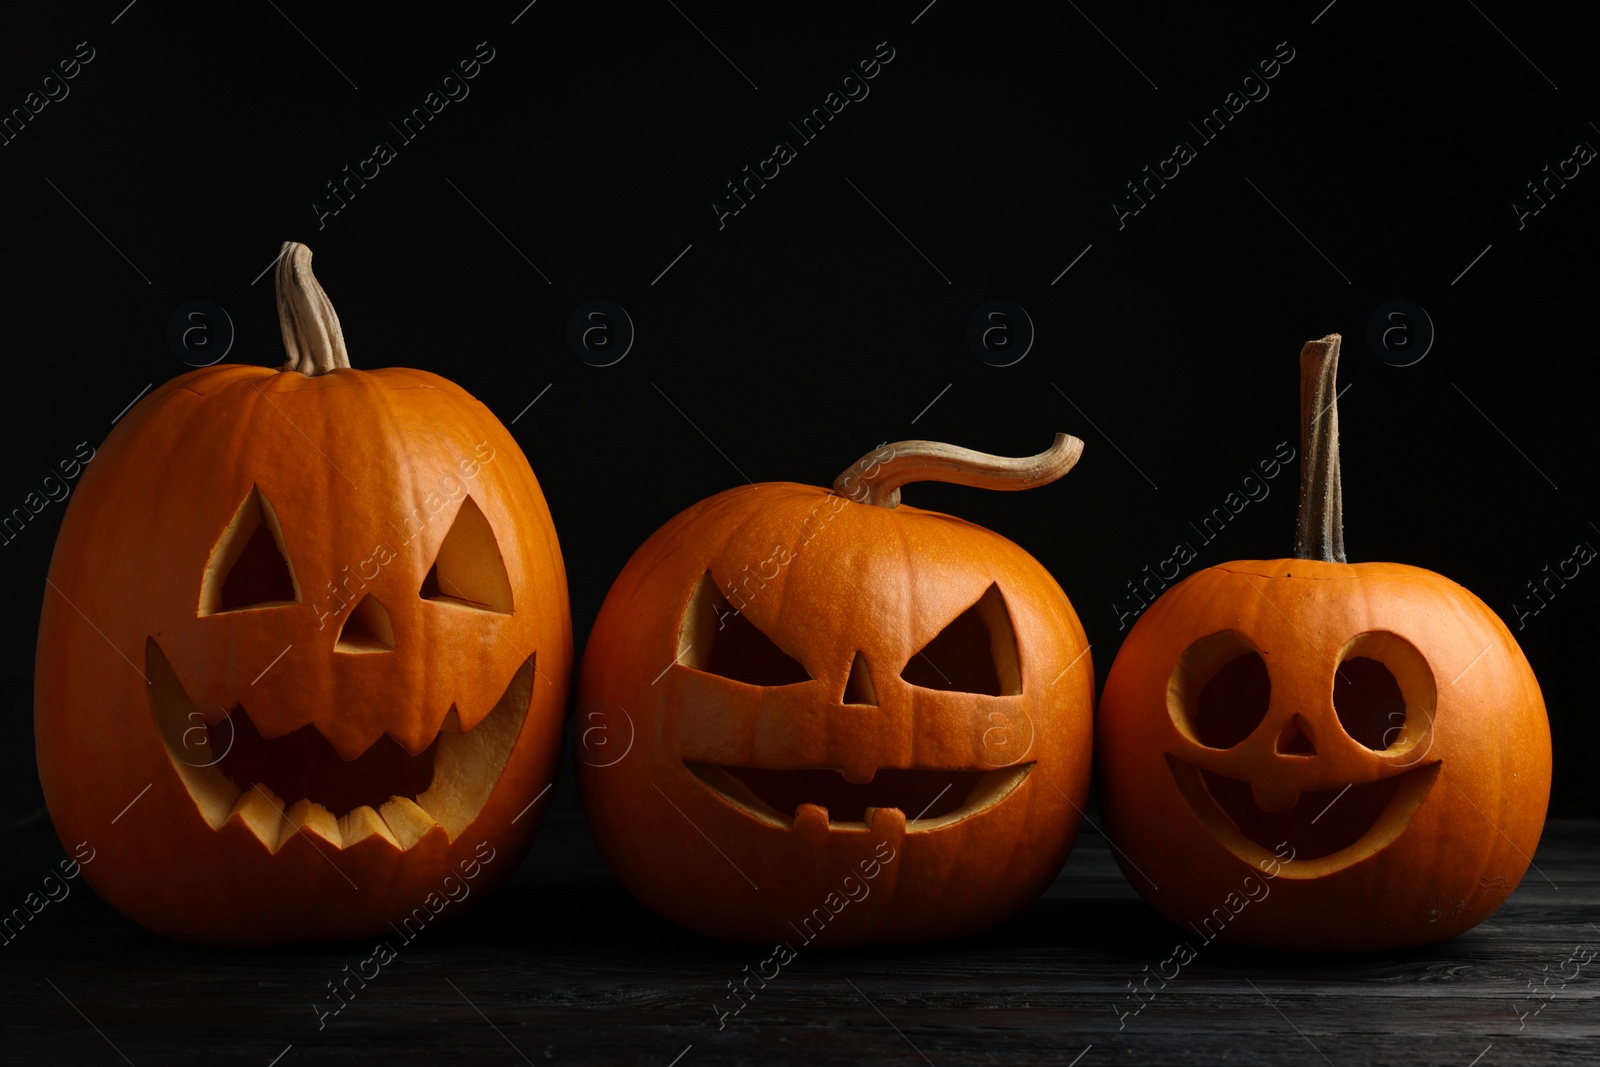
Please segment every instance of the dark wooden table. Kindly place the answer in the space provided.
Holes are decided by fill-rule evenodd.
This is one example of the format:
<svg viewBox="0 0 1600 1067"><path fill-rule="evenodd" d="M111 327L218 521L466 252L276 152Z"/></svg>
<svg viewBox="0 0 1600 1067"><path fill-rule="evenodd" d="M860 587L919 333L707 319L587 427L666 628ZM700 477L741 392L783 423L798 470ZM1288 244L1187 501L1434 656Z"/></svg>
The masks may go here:
<svg viewBox="0 0 1600 1067"><path fill-rule="evenodd" d="M583 1063L699 1067L706 1064L1224 1064L1600 1063L1600 962L1573 964L1574 949L1600 949L1600 823L1551 823L1527 878L1501 911L1467 935L1436 947L1363 959L1287 957L1210 946L1137 1015L1128 1015L1128 985L1168 955L1179 934L1148 910L1120 875L1103 838L1088 828L1053 889L1018 920L980 939L928 948L838 953L806 951L721 1028L712 1003L764 953L716 945L667 925L636 904L611 876L588 835L571 793L564 790L534 849L508 885L458 922L426 930L336 1015L319 1018L329 983L371 952L361 943L250 952L209 950L166 943L121 918L79 881L0 950L4 976L0 1063L148 1064ZM0 906L18 905L64 854L42 813L1 832Z"/></svg>

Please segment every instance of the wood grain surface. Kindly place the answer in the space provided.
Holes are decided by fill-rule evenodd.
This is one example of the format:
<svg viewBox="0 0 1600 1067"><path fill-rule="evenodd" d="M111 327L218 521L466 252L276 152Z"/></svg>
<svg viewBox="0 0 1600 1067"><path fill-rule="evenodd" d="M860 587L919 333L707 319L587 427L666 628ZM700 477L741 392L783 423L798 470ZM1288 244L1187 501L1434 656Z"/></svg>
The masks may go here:
<svg viewBox="0 0 1600 1067"><path fill-rule="evenodd" d="M370 981L338 1009L328 990L373 953L367 942L251 952L212 950L165 943L121 918L79 881L0 948L4 979L0 1061L105 1064L500 1063L701 1064L1236 1064L1593 1063L1600 1059L1599 963L1587 962L1600 947L1600 823L1552 822L1524 882L1501 911L1467 935L1431 948L1351 960L1280 956L1199 944L1196 958L1136 1011L1129 985L1154 972L1183 936L1145 907L1117 870L1105 838L1088 827L1053 889L1019 919L982 938L927 948L832 953L805 949L735 1014L728 985L757 970L767 952L717 945L669 926L636 904L605 868L567 791L513 881L459 921L426 928ZM21 904L65 856L42 813L3 832L6 857L0 891L6 909Z"/></svg>

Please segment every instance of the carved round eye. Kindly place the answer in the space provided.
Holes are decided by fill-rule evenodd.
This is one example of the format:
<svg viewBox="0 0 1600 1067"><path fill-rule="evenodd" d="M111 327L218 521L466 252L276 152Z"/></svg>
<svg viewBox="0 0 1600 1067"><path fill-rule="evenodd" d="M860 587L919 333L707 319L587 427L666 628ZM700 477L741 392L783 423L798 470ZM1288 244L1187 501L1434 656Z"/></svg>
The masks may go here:
<svg viewBox="0 0 1600 1067"><path fill-rule="evenodd" d="M1197 640L1179 656L1168 686L1169 712L1181 732L1202 746L1215 749L1230 749L1247 739L1264 720L1270 703L1271 683L1261 654L1243 635L1235 631L1222 631Z"/></svg>
<svg viewBox="0 0 1600 1067"><path fill-rule="evenodd" d="M1429 736L1435 699L1435 683L1425 658L1409 641L1385 630L1359 634L1344 646L1332 683L1332 699L1340 726L1352 739L1372 751L1403 752L1414 748L1422 737Z"/></svg>

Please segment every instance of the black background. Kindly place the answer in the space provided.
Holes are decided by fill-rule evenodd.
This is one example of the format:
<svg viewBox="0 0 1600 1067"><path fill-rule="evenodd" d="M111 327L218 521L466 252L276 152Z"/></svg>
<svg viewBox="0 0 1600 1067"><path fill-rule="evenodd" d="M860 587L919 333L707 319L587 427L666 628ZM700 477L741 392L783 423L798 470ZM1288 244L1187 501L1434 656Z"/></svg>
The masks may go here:
<svg viewBox="0 0 1600 1067"><path fill-rule="evenodd" d="M1011 455L1039 451L1059 429L1087 441L1085 459L1061 484L1017 495L920 484L906 498L995 528L1031 550L1060 581L1086 624L1101 682L1121 640L1113 600L1183 539L1201 549L1196 566L1289 552L1296 476L1283 473L1208 546L1188 531L1298 428L1296 354L1305 340L1341 331L1346 531L1352 559L1408 562L1446 574L1474 591L1510 623L1542 683L1555 735L1554 814L1600 812L1585 775L1599 737L1591 700L1596 578L1585 568L1518 629L1514 603L1580 542L1598 545L1589 442L1596 377L1588 327L1596 198L1587 166L1520 228L1510 200L1581 141L1599 144L1587 41L1568 15L1466 5L1423 15L1357 3L1233 6L1224 11L961 3L823 6L588 5L562 0L346 11L288 1L237 6L117 1L60 12L8 8L0 35L0 108L10 111L85 40L95 57L0 153L8 394L0 460L0 511L19 506L82 440L97 445L136 394L187 369L167 342L169 318L191 299L225 308L234 330L229 362L282 361L268 266L285 238L309 243L358 367L425 367L458 381L509 423L540 476L564 544L579 647L612 578L636 546L676 511L745 479L823 483L882 441L924 436ZM28 679L49 552L65 507L52 502L3 548L6 611L0 675ZM585 364L565 341L573 309L598 298L626 307L638 334L626 358L608 368ZM968 316L991 298L1024 306L1038 335L1020 363L992 367L967 346ZM1424 307L1438 334L1421 363L1392 367L1366 343L1369 316L1392 299ZM895 56L810 145L787 129L886 40ZM388 128L486 40L494 57L409 145ZM1209 145L1188 129L1261 61L1292 48L1292 59ZM782 138L798 157L720 229L711 201ZM1182 139L1198 156L1120 228L1110 201ZM398 156L321 225L312 203L381 138ZM31 789L29 707L18 700L5 726L11 779ZM150 479L205 479L206 455L182 470L148 471Z"/></svg>
<svg viewBox="0 0 1600 1067"><path fill-rule="evenodd" d="M309 243L358 367L424 367L460 382L509 424L540 477L564 545L579 649L612 578L647 535L683 507L748 479L824 483L881 442L921 436L1021 456L1066 430L1086 440L1085 458L1061 483L1018 495L915 484L906 499L993 527L1032 551L1059 580L1085 622L1102 684L1122 637L1113 603L1182 539L1200 549L1195 567L1290 552L1297 475L1283 472L1208 545L1189 530L1298 430L1297 354L1303 341L1340 331L1346 535L1352 559L1414 563L1455 578L1507 619L1544 686L1555 740L1554 815L1593 818L1595 564L1583 568L1534 616L1524 585L1600 539L1592 498L1594 166L1586 166L1520 227L1510 201L1583 141L1600 146L1590 35L1574 13L1482 1L1415 12L1355 1L1176 7L1101 4L734 5L678 0L339 7L289 0L213 4L115 0L63 9L8 4L0 18L0 117L87 42L95 58L0 150L0 290L6 357L0 518L24 507L82 441L96 447L136 396L188 368L167 339L177 309L205 300L232 320L230 362L282 362L269 266L286 238ZM1593 1025L1565 998L1523 1030L1524 995L1591 927L1593 823L1557 827L1508 908L1467 935L1433 948L1345 962L1217 952L1126 1033L1108 1013L1174 937L1116 872L1103 838L1085 831L1063 877L1019 920L963 945L814 957L727 1033L706 1006L753 956L671 929L628 899L585 836L567 757L550 821L511 885L423 946L324 1032L306 1006L366 945L229 953L160 943L85 893L44 913L13 947L4 1040L57 1062L307 1062L598 1060L641 1063L806 1062L1283 1062L1572 1060L1593 1051ZM14 906L57 861L33 767L29 684L46 568L65 505L52 502L0 545L0 688L0 887ZM968 348L968 317L991 299L1025 307L1038 335L1020 363L993 367ZM593 367L567 345L569 317L594 299L625 307L638 336L620 363ZM1394 367L1365 340L1374 311L1399 299L1426 310L1437 335L1421 362ZM895 56L809 145L788 130L883 41ZM494 57L410 144L389 130L482 43ZM720 228L711 201L782 138L798 157ZM1210 144L1189 129L1261 62L1294 55ZM1120 227L1111 201L1182 139L1198 155ZM382 139L398 156L320 225L312 203ZM147 478L205 480L208 456Z"/></svg>

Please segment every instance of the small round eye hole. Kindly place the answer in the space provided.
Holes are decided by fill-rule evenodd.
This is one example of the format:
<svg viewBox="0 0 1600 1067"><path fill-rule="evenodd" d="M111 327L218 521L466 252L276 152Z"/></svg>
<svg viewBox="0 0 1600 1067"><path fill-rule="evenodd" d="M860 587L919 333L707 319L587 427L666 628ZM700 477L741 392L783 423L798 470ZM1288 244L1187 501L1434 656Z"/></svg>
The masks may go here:
<svg viewBox="0 0 1600 1067"><path fill-rule="evenodd" d="M1372 631L1353 637L1341 652L1340 661L1332 681L1332 701L1341 728L1355 741L1371 751L1395 753L1412 751L1425 736L1430 742L1435 692L1435 681L1423 655L1407 640L1387 631Z"/></svg>
<svg viewBox="0 0 1600 1067"><path fill-rule="evenodd" d="M1338 719L1345 732L1364 747L1377 751L1386 750L1399 740L1404 731L1406 716L1405 702L1395 677L1380 661L1364 657L1352 657L1341 663L1335 675L1333 699Z"/></svg>
<svg viewBox="0 0 1600 1067"><path fill-rule="evenodd" d="M1264 720L1270 703L1271 685L1265 663L1257 649L1237 631L1223 631L1197 640L1179 657L1168 685L1168 709L1180 731L1199 744L1212 749L1230 749L1247 739Z"/></svg>

